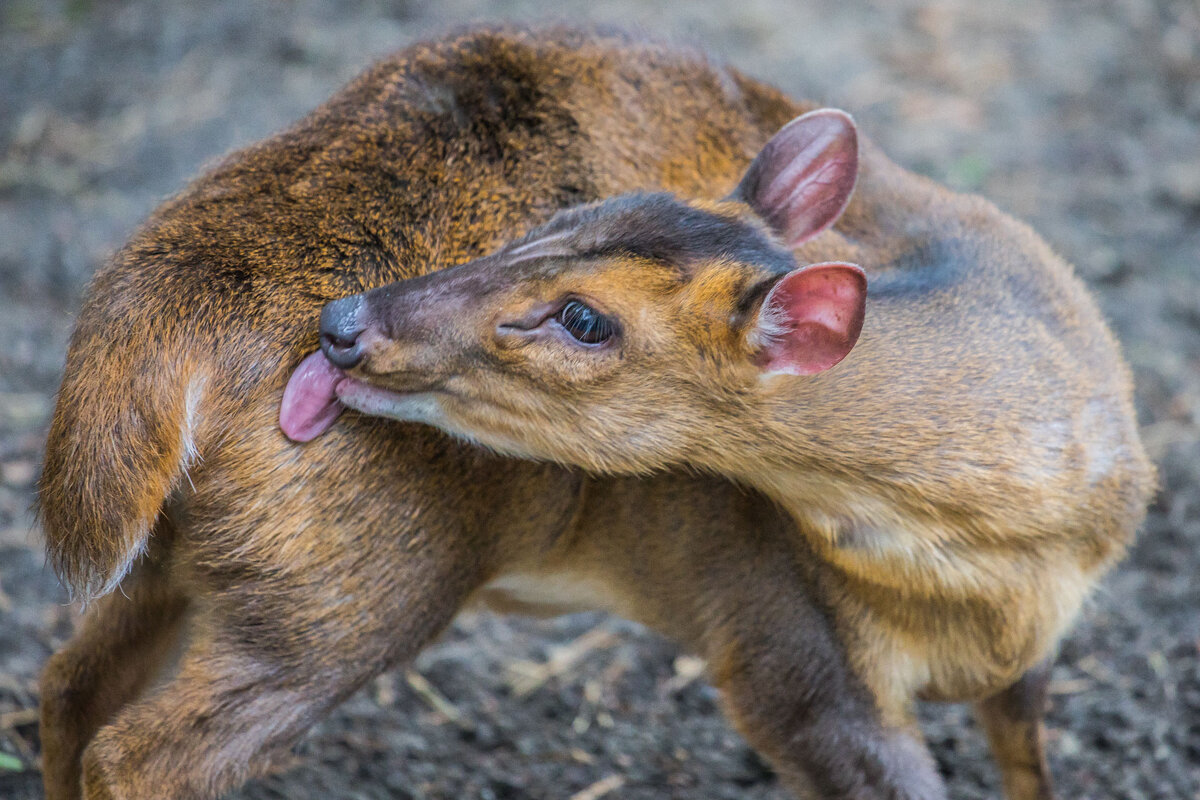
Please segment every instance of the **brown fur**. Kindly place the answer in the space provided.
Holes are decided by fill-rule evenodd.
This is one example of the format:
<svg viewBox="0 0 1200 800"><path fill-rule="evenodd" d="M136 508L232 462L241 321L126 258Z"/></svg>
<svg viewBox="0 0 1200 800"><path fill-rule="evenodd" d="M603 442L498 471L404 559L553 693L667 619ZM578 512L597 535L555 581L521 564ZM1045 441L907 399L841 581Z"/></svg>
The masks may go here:
<svg viewBox="0 0 1200 800"><path fill-rule="evenodd" d="M1122 554L1144 515L1154 477L1136 432L1127 367L1085 288L1037 236L981 199L957 195L897 168L867 142L856 195L834 231L799 248L798 261L850 260L865 265L871 282L867 318L859 344L839 367L805 378L763 375L757 357L764 332L758 321L764 290L781 276L776 239L748 205L638 193L571 210L490 256L453 269L366 293L357 305L359 359L338 396L361 411L431 424L513 455L554 460L603 472L642 474L682 464L711 470L763 491L782 504L825 566L814 579L856 674L868 685L887 725L907 725L913 698L984 700L1012 686L1051 654L1097 580ZM555 309L579 298L612 320L618 335L600 345L581 346L553 322ZM1031 797L1050 792L1041 768L1020 779L1009 776L1009 789ZM993 733L1002 726L999 702L985 705ZM1000 748L1006 764L1043 764ZM1041 738L1022 734L1032 753Z"/></svg>
<svg viewBox="0 0 1200 800"><path fill-rule="evenodd" d="M937 798L945 792L906 712L891 720L861 677L869 650L841 640L832 610L850 593L768 501L719 479L665 474L648 479L586 477L546 464L505 461L427 429L350 414L311 445L295 446L277 428L280 393L288 373L316 344L316 316L325 301L475 258L563 207L635 189L665 189L693 197L725 193L769 134L802 109L776 92L689 54L607 33L473 32L409 49L377 65L291 130L231 157L163 207L96 278L79 315L47 448L39 498L50 560L79 595L92 600L80 630L43 672L43 735L47 799L212 798L266 767L270 756L373 675L412 656L473 598L526 609L605 607L665 631L708 658L735 723L799 791L844 798ZM1004 761L1023 765L1042 756L1032 739L1029 751ZM902 224L913 209L898 209L886 218ZM1041 710L1024 706L1034 725Z"/></svg>
<svg viewBox="0 0 1200 800"><path fill-rule="evenodd" d="M698 203L640 193L566 213L491 257L363 295L361 360L350 373L368 382L338 392L347 403L373 413L426 422L510 453L633 475L685 464L724 474L777 499L830 569L820 585L857 672L872 689L888 721L901 725L914 695L943 700L981 699L1003 689L1050 654L1099 576L1119 558L1142 519L1154 477L1136 433L1127 368L1084 287L1032 232L977 198L960 197L903 172L868 147L858 192L837 232L802 247L802 260L853 259L867 265L872 287L861 340L840 366L808 377L761 373L757 353L773 325L759 323L763 289L786 272L770 234L743 202ZM615 321L619 335L599 346L581 347L552 323L529 325L567 298L581 298ZM554 252L533 260L523 254L552 245Z"/></svg>

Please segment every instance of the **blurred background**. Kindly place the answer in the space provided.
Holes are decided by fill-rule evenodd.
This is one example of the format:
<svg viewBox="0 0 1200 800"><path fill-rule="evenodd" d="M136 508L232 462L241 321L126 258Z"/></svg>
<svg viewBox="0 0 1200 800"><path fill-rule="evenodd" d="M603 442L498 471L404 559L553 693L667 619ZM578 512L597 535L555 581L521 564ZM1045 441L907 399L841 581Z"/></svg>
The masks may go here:
<svg viewBox="0 0 1200 800"><path fill-rule="evenodd" d="M1053 765L1062 798L1194 798L1200 795L1200 4L1195 0L1078 0L1067 2L705 0L657 5L630 0L362 0L354 3L313 0L0 0L0 798L39 798L36 676L43 660L69 636L76 615L44 562L30 508L45 430L75 310L90 275L151 209L216 157L275 131L313 107L382 53L474 20L614 22L694 45L794 94L848 109L896 161L956 188L982 194L1035 226L1094 288L1134 367L1144 439L1161 472L1162 488L1140 541L1065 642L1053 675L1050 732ZM724 722L698 662L636 626L592 614L543 623L471 613L405 672L383 676L314 730L275 773L238 791L237 798L786 798L769 770ZM930 706L923 723L956 798L995 797L997 785L977 727L961 707Z"/></svg>

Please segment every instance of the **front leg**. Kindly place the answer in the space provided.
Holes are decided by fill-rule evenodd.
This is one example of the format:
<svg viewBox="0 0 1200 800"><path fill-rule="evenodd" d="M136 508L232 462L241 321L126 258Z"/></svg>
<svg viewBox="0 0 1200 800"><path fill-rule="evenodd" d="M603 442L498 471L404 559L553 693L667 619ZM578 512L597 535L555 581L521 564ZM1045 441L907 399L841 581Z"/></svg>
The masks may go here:
<svg viewBox="0 0 1200 800"><path fill-rule="evenodd" d="M758 547L724 582L718 613L727 620L710 632L707 650L715 683L723 690L730 718L745 737L771 761L789 786L802 797L826 800L945 800L946 790L929 751L914 723L885 723L878 701L852 670L843 643L838 640L831 621L789 553ZM888 720L907 717L907 711L891 709Z"/></svg>

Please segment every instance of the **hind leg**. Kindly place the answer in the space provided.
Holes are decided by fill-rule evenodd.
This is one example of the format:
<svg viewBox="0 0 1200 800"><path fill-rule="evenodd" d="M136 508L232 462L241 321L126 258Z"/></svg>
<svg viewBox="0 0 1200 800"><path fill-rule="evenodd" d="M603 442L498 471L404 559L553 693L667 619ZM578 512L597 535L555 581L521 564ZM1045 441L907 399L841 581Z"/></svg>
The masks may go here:
<svg viewBox="0 0 1200 800"><path fill-rule="evenodd" d="M977 714L986 732L993 755L1001 771L1006 799L1011 800L1053 800L1054 794L1045 751L1044 715L1051 664L1047 661L1027 672L1011 687L977 704Z"/></svg>
<svg viewBox="0 0 1200 800"><path fill-rule="evenodd" d="M419 571L405 571L404 608L409 612L384 621L364 608L373 598L347 599L339 609L333 596L313 586L306 605L299 594L280 587L258 586L262 590L281 590L280 603L262 594L223 590L219 599L208 596L198 599L191 641L172 677L140 700L124 707L96 735L83 755L84 800L198 799L217 797L267 767L274 752L294 742L315 721L378 672L416 652L451 619L460 604L456 593L446 591L445 574L428 571L424 582ZM286 605L290 610L286 616L277 616Z"/></svg>
<svg viewBox="0 0 1200 800"><path fill-rule="evenodd" d="M430 467L415 435L393 450L391 440L362 438L349 447L332 433L306 450L303 458L276 452L248 437L243 452L231 447L210 458L181 517L174 568L195 592L189 612L189 644L171 678L139 701L127 706L98 732L82 758L85 800L198 800L215 797L268 767L273 756L368 679L412 657L447 625L465 600L489 575L488 543L499 535L490 515L479 514L478 523L464 512L473 496L506 519L506 504L523 500L513 489L515 471L498 478L494 463L481 460L476 474L460 467L461 480Z"/></svg>
<svg viewBox="0 0 1200 800"><path fill-rule="evenodd" d="M100 599L84 616L79 630L63 649L50 658L41 676L41 730L44 786L47 800L76 800L80 797L81 755L99 728L144 690L164 664L175 642L186 601L178 594L155 564L143 563L119 591Z"/></svg>
<svg viewBox="0 0 1200 800"><path fill-rule="evenodd" d="M493 575L505 541L532 531L561 532L574 510L576 481L566 472L544 465L500 462L422 427L398 433L392 424L354 416L301 449L278 433L278 396L267 395L262 404L243 413L237 434L212 451L192 474L192 489L179 504L171 570L191 591L188 645L170 679L122 710L97 733L83 755L84 800L198 800L215 797L267 767L278 749L293 743L312 723L369 679L415 655L450 622L468 596Z"/></svg>
<svg viewBox="0 0 1200 800"><path fill-rule="evenodd" d="M147 800L167 797L175 799L216 797L253 774L275 747L291 743L321 714L355 688L364 678L364 672L343 672L333 675L284 673L221 637L194 646L185 656L178 674L150 697L126 707L113 722L102 729L87 748L83 758L84 800Z"/></svg>

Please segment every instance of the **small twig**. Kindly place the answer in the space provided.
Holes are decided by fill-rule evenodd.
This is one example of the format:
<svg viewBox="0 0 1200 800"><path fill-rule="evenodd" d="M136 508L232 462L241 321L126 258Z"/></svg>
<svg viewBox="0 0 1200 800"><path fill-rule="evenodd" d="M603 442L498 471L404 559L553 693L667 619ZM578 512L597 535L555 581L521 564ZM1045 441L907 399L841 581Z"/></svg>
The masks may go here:
<svg viewBox="0 0 1200 800"><path fill-rule="evenodd" d="M572 795L571 800L595 800L613 791L622 787L625 783L625 777L618 775L611 775Z"/></svg>
<svg viewBox="0 0 1200 800"><path fill-rule="evenodd" d="M610 646L618 639L611 631L597 627L590 630L569 643L554 649L546 662L540 664L527 661L518 661L509 665L510 678L509 682L515 695L521 697L535 691L551 679L568 673L589 654L595 650Z"/></svg>
<svg viewBox="0 0 1200 800"><path fill-rule="evenodd" d="M0 713L0 730L10 730L19 726L35 723L40 719L40 711L36 708L26 708L3 713Z"/></svg>
<svg viewBox="0 0 1200 800"><path fill-rule="evenodd" d="M669 695L680 691L704 675L706 668L705 660L694 656L684 655L676 658L674 664L675 675L664 684L664 693Z"/></svg>
<svg viewBox="0 0 1200 800"><path fill-rule="evenodd" d="M10 730L5 737L19 752L25 763L36 766L38 763L38 757L29 743L16 730Z"/></svg>
<svg viewBox="0 0 1200 800"><path fill-rule="evenodd" d="M396 693L390 676L386 673L377 677L374 684L376 702L381 706L388 707L394 705L396 701Z"/></svg>
<svg viewBox="0 0 1200 800"><path fill-rule="evenodd" d="M467 729L472 727L470 723L451 701L446 698L423 676L414 670L408 670L405 674L406 680L410 687L420 695L432 708L451 722L462 728Z"/></svg>
<svg viewBox="0 0 1200 800"><path fill-rule="evenodd" d="M1048 692L1052 695L1068 695L1075 694L1090 690L1094 687L1094 681L1084 678L1076 678L1053 681L1049 681Z"/></svg>
<svg viewBox="0 0 1200 800"><path fill-rule="evenodd" d="M8 614L12 612L14 607L11 599L7 593L4 590L2 583L0 583L0 613Z"/></svg>
<svg viewBox="0 0 1200 800"><path fill-rule="evenodd" d="M1112 686L1121 686L1126 682L1106 665L1101 662L1093 655L1089 654L1079 659L1076 663L1077 668L1093 678L1098 684Z"/></svg>

